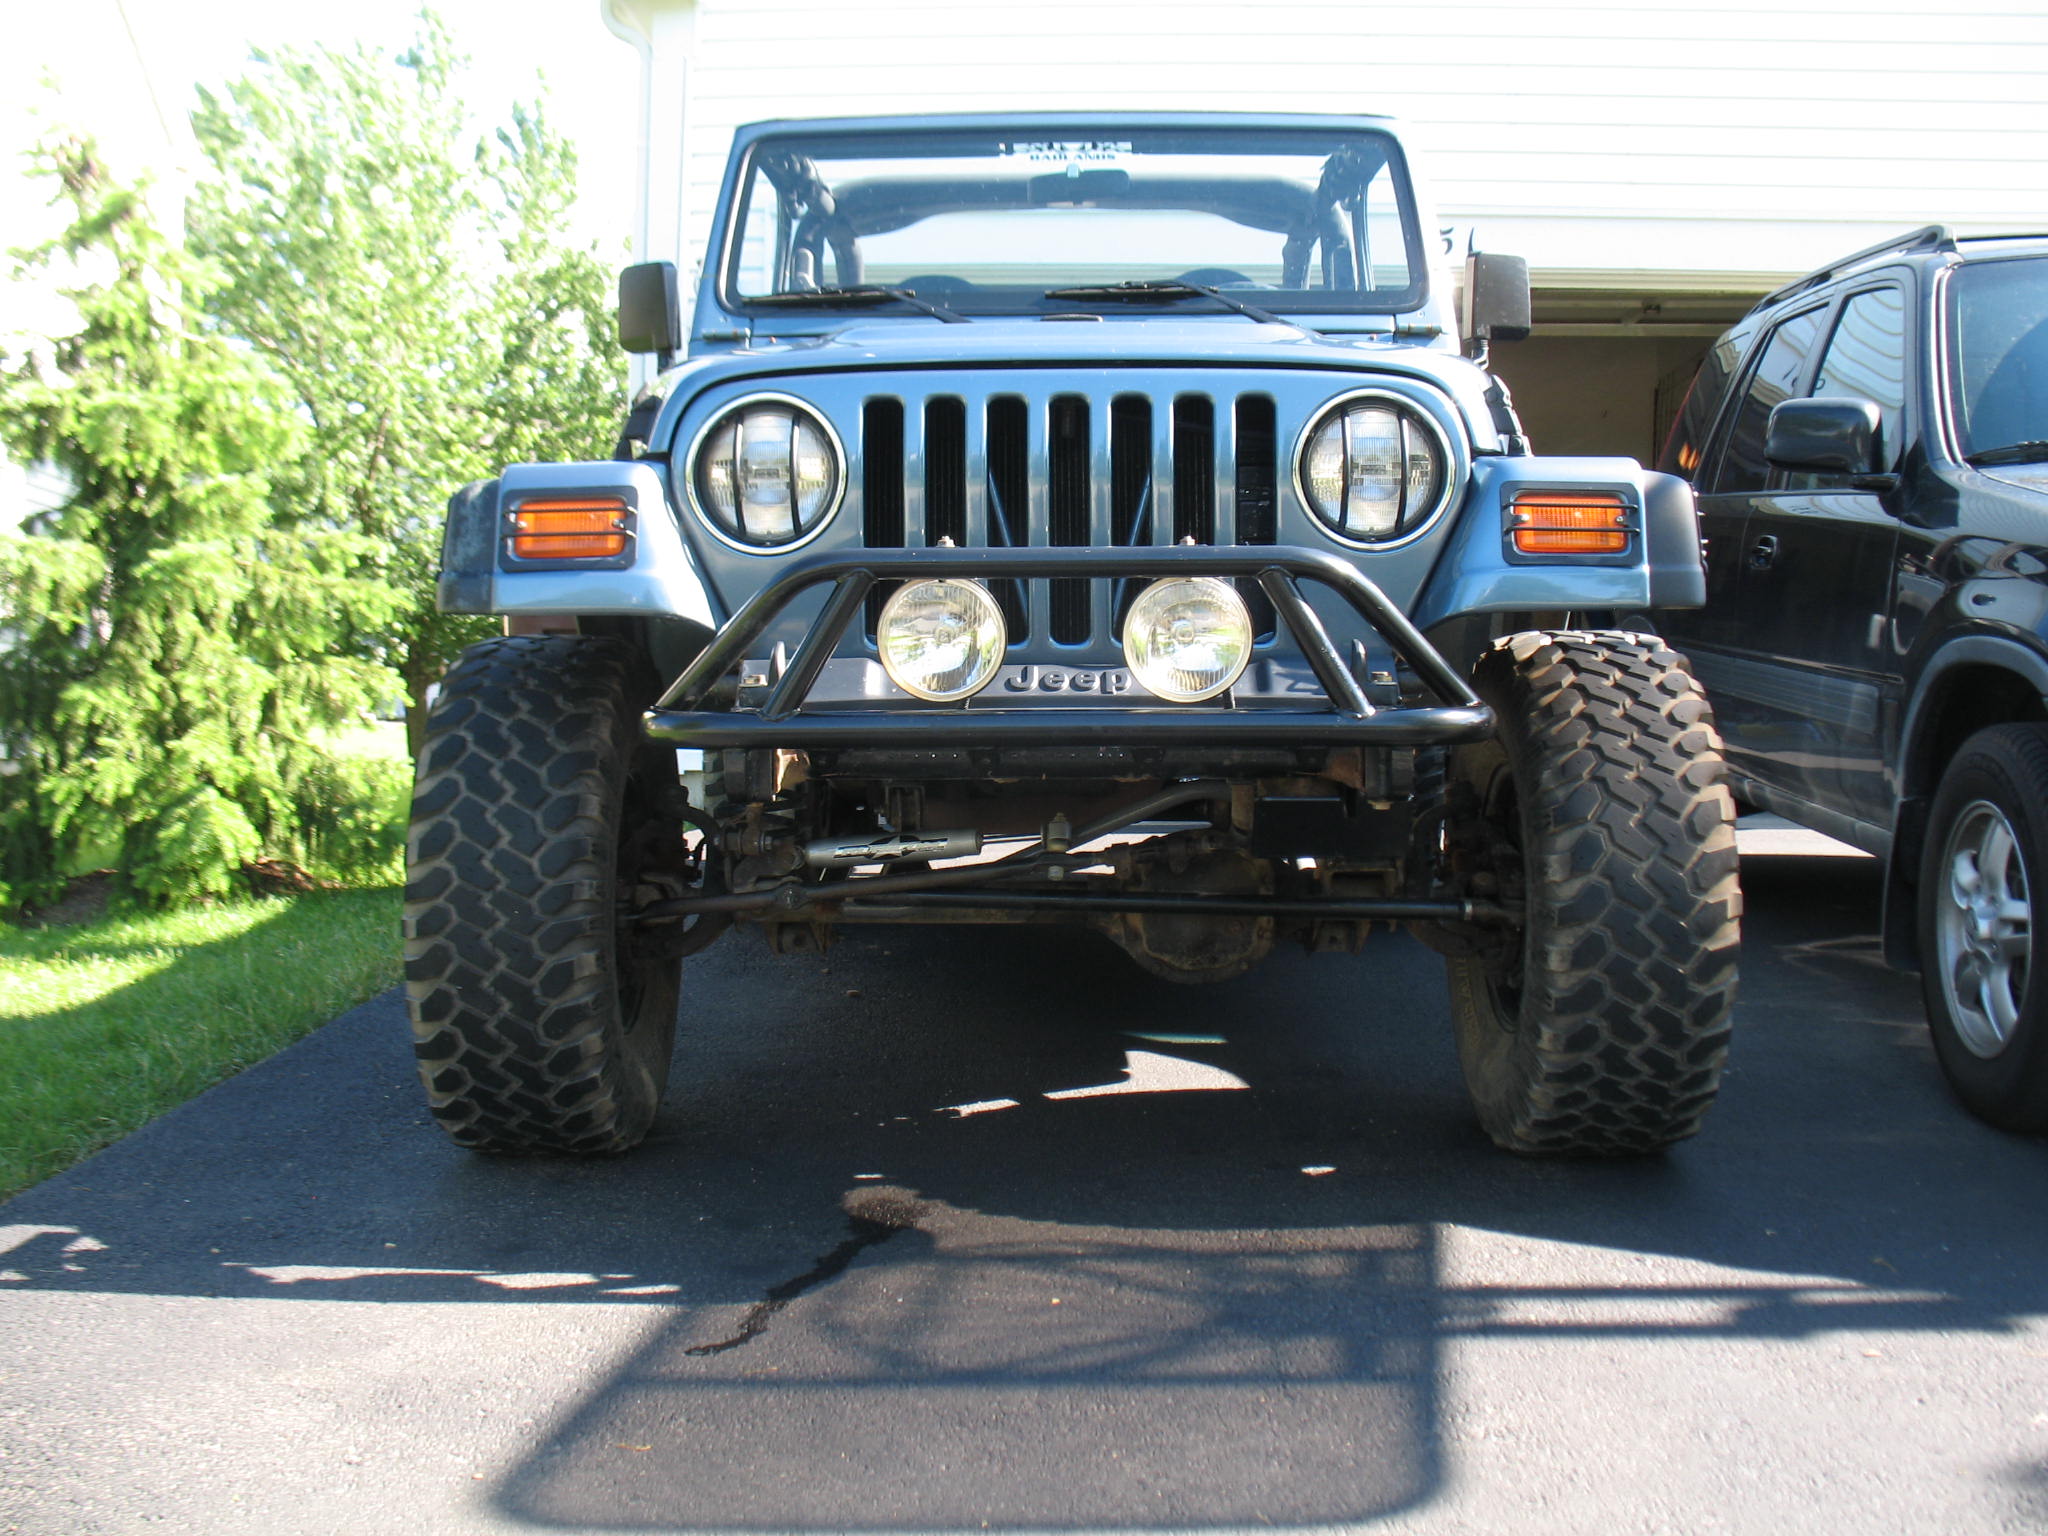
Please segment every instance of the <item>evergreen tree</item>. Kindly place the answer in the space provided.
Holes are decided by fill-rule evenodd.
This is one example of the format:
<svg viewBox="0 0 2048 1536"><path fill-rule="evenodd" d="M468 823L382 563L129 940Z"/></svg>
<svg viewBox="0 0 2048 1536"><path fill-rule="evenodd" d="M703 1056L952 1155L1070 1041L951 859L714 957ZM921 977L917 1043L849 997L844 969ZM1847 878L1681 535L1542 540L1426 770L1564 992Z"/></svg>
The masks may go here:
<svg viewBox="0 0 2048 1536"><path fill-rule="evenodd" d="M393 687L389 671L363 656L359 635L388 627L392 605L386 590L354 578L373 545L356 533L280 523L271 514L277 470L301 461L306 431L277 375L202 315L212 278L154 225L141 192L114 182L86 143L68 141L39 152L38 171L56 178L70 221L62 235L24 260L81 274L69 292L79 323L49 357L10 357L0 378L0 438L18 459L53 463L73 487L68 500L0 540L0 757L12 760L0 775L0 909L49 896L82 855L113 858L131 894L151 903L223 892L247 859L303 852L332 806L322 732L359 719Z"/></svg>
<svg viewBox="0 0 2048 1536"><path fill-rule="evenodd" d="M415 751L427 692L460 648L494 629L492 621L438 614L432 584L446 497L467 480L493 475L509 461L604 457L623 411L624 364L610 338L609 274L591 252L568 249L561 236L574 191L575 153L534 108L515 109L508 126L480 138L471 133L457 91L460 64L440 23L426 15L417 42L397 55L366 48L257 55L251 72L218 95L204 92L193 128L216 176L195 193L190 216L195 245L227 275L207 303L222 325L257 349L288 384L310 425L311 447L283 484L294 515L366 536L378 545L377 576L395 595L394 617L377 646L403 679Z"/></svg>

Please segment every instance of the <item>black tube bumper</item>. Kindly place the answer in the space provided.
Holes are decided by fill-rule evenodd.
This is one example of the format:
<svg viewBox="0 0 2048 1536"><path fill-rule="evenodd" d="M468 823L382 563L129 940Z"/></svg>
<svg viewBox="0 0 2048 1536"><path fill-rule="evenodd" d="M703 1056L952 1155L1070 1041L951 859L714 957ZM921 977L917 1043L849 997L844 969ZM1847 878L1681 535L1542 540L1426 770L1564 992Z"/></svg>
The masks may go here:
<svg viewBox="0 0 2048 1536"><path fill-rule="evenodd" d="M664 693L646 721L652 738L687 748L828 749L1095 746L1245 747L1249 746L1402 747L1485 740L1494 730L1492 712L1379 588L1347 562L1318 550L1277 547L947 549L872 550L853 555L814 556L794 563L743 607ZM895 704L878 707L807 707L811 691L877 582L948 577L990 581L1054 577L1114 580L1193 576L1256 580L1325 694L1322 708L1211 703L1196 705L1109 702L1085 708L1005 708L985 693L958 705ZM1305 580L1330 590L1377 631L1392 653L1437 699L1430 705L1375 706L1339 656L1321 620L1299 590ZM804 641L756 708L706 709L705 701L791 603L822 585L833 589Z"/></svg>

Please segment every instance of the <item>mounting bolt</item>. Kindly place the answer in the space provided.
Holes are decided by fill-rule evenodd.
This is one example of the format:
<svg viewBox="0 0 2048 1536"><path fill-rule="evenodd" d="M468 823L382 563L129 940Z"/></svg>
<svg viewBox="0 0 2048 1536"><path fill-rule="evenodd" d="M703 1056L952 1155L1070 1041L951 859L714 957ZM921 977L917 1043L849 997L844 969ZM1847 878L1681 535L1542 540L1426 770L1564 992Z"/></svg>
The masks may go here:
<svg viewBox="0 0 2048 1536"><path fill-rule="evenodd" d="M1072 828L1065 812L1056 812L1046 825L1044 837L1045 852L1053 853L1065 853L1071 844Z"/></svg>

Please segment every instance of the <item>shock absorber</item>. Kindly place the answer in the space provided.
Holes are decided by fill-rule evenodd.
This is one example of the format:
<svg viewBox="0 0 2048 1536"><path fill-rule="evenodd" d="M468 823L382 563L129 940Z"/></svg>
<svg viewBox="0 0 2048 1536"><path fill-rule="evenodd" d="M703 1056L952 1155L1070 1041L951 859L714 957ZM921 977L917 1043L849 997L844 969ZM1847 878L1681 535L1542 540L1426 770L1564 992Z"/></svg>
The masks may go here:
<svg viewBox="0 0 2048 1536"><path fill-rule="evenodd" d="M909 862L924 862L974 856L981 852L981 835L976 829L880 834L864 836L816 839L805 844L805 864L815 869Z"/></svg>

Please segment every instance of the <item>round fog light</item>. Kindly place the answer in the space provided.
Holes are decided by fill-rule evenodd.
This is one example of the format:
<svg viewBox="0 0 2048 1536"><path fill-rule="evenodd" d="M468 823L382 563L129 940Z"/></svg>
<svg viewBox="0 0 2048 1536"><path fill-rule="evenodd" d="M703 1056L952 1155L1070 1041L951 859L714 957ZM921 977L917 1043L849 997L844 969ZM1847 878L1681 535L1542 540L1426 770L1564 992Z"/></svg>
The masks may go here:
<svg viewBox="0 0 2048 1536"><path fill-rule="evenodd" d="M1176 702L1195 703L1224 692L1238 680L1249 659L1253 638L1250 615L1241 597L1229 583L1213 577L1161 579L1147 587L1132 605L1124 629L1124 652L1131 670L1151 693Z"/></svg>
<svg viewBox="0 0 2048 1536"><path fill-rule="evenodd" d="M1008 640L1000 609L987 589L976 582L954 579L916 581L900 588L886 601L877 626L877 642L885 672L897 685L918 698L941 702L960 700L980 691L995 676Z"/></svg>

